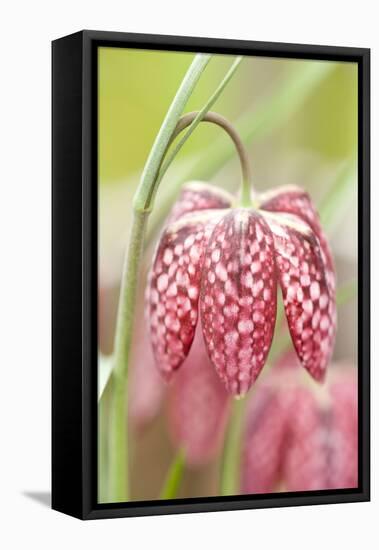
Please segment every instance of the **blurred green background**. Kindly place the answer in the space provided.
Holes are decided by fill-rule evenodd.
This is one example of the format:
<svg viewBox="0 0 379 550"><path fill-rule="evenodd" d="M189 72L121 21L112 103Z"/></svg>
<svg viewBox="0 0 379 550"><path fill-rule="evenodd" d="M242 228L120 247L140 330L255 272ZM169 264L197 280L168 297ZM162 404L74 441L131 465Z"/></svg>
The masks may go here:
<svg viewBox="0 0 379 550"><path fill-rule="evenodd" d="M256 57L246 57L212 109L227 117L240 131L251 158L255 186L258 191L287 184L296 184L308 190L316 204L322 205L323 217L336 262L338 286L357 277L357 175L354 161L357 155L358 107L357 64ZM100 48L98 77L99 103L99 306L99 348L104 355L112 352L115 318L123 257L132 215L132 198L151 147L173 98L194 56L188 53L133 50L121 48ZM182 149L162 181L149 223L149 243L153 244L159 233L159 229L182 184L191 179L205 179L232 191L239 189L240 169L229 138L218 128L208 124L201 124ZM135 499L156 498L174 452L167 436L165 417L162 410L147 431L132 437L132 494ZM357 303L355 298L338 308L338 330L334 359L356 364L357 342ZM186 108L186 112L200 109L215 90L234 60L231 56L215 55L203 74ZM196 471L187 471L181 489L182 496L206 496L218 494L218 461ZM100 452L108 433L106 422L101 422L99 438ZM100 473L100 499L107 500L102 488L106 476ZM147 261L139 284L144 287ZM151 245L144 257L151 256Z"/></svg>
<svg viewBox="0 0 379 550"><path fill-rule="evenodd" d="M152 51L128 50L120 48L99 48L99 144L100 148L99 171L101 185L112 185L139 172L148 154L162 121L180 83L193 58L193 54ZM311 149L331 160L343 159L355 151L357 144L357 69L355 64L324 62L334 66L328 78L313 90L307 99L281 132L283 140L282 147L304 150ZM237 73L217 102L215 109L233 121L281 85L281 81L294 71L301 71L306 64L320 62L251 57L245 58ZM219 55L214 58L206 70L188 104L188 111L199 109L206 101L231 64L232 57ZM205 125L190 139L180 158L185 158L197 153L199 149L207 145L219 130ZM253 161L257 162L252 151Z"/></svg>

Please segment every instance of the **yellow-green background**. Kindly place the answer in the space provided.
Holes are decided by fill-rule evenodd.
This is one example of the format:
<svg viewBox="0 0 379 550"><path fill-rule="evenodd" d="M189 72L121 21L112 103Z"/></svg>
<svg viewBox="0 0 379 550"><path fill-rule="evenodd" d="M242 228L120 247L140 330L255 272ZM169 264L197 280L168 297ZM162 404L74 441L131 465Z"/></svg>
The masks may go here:
<svg viewBox="0 0 379 550"><path fill-rule="evenodd" d="M194 54L156 51L126 50L122 48L99 48L99 172L101 184L113 184L140 171L170 103L192 59ZM329 160L340 160L355 150L357 143L357 65L349 63L334 63L335 69L323 84L317 87L297 113L281 131L286 141L285 146L295 149L312 149L323 155ZM254 57L245 58L237 73L213 108L232 120L238 117L267 94L271 94L286 76L297 67L300 72L304 64L318 61L286 60L271 58ZM188 104L188 111L199 109L203 105L225 73L232 60L231 56L216 56L206 70ZM218 130L204 126L195 135L186 146L183 157L194 154L210 140ZM274 162L276 152L272 151Z"/></svg>
<svg viewBox="0 0 379 550"><path fill-rule="evenodd" d="M257 191L292 183L305 187L317 205L330 192L344 167L357 156L357 64L255 57L246 57L213 108L238 126L248 112L259 119L264 105L279 95L289 79L298 79L311 64L327 63L330 68L326 77L319 80L303 98L301 88L295 88L276 112L274 100L272 113L254 139L245 143L250 155ZM122 263L132 212L132 198L151 147L170 104L193 58L193 54L113 48L99 48L99 159L99 280L100 284L99 347L104 355L112 352L114 325ZM139 500L156 498L175 451L168 440L164 412L160 413L146 432L132 435L132 498ZM207 124L201 124L176 158L161 184L152 218L161 221L163 207L174 201L177 191L186 178L201 179L208 173L207 152L228 142L229 138L218 128ZM338 285L357 276L357 177L353 170L352 183L333 206L331 223L327 229L336 261ZM355 298L338 309L339 321L334 359L356 364L357 340L357 303ZM186 111L199 110L216 88L233 61L231 56L215 56L207 67L186 107ZM218 461L196 471L186 471L179 496L210 496L218 493ZM232 160L211 175L211 183L233 190L238 188L240 170L234 154ZM101 422L99 436L100 457L108 435L107 422ZM100 468L99 475L100 499L106 500L105 479ZM154 228L153 241L157 236L157 225L149 225ZM194 162L199 156L201 164Z"/></svg>

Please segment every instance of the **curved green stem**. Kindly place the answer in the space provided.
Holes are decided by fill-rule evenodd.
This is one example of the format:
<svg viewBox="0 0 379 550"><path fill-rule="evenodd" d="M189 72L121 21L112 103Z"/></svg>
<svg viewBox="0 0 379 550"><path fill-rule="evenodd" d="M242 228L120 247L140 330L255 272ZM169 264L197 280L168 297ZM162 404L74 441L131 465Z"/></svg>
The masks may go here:
<svg viewBox="0 0 379 550"><path fill-rule="evenodd" d="M298 66L293 68L288 76L279 86L275 86L272 93L267 95L257 104L253 104L235 123L237 130L245 144L264 139L274 131L284 126L318 87L336 70L334 63L304 63L299 70ZM191 180L194 176L198 179L209 180L231 159L234 153L231 143L222 136L213 141L189 162L184 164L170 181L170 185L162 191L159 203L159 209L155 209L149 221L147 236L149 242L154 235L171 208L174 198L183 182Z"/></svg>
<svg viewBox="0 0 379 550"><path fill-rule="evenodd" d="M206 113L208 113L234 74L244 57L237 57L221 82L207 102L197 114L189 126L186 132L170 151L167 154L159 172L157 182L158 184L167 171L170 165L181 149L192 134L198 125L202 120Z"/></svg>
<svg viewBox="0 0 379 550"><path fill-rule="evenodd" d="M205 122L212 123L220 127L228 134L232 141L239 157L242 172L241 187L241 204L244 206L252 206L252 195L253 191L252 184L252 172L249 157L246 149L238 133L230 122L226 118L215 112L208 112L202 116L201 122ZM199 112L192 112L181 117L173 134L173 140L184 130L188 127L191 127L192 123L197 119ZM164 163L162 167L163 173L167 170Z"/></svg>

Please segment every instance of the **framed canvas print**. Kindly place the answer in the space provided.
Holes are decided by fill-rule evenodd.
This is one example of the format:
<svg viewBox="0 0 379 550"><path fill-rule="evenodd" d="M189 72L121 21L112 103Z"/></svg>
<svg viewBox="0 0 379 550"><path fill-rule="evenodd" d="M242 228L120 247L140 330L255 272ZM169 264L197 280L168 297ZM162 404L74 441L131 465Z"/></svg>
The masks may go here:
<svg viewBox="0 0 379 550"><path fill-rule="evenodd" d="M369 53L367 49L84 31L53 41L53 284L52 508L83 519L362 501L369 500L370 461L369 456L370 274L369 261Z"/></svg>

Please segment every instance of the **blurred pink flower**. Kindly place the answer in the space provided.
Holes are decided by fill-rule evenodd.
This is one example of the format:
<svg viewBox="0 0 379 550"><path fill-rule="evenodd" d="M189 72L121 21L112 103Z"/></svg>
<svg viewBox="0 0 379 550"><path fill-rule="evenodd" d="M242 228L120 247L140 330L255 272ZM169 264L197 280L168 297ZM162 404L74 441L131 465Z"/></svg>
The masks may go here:
<svg viewBox="0 0 379 550"><path fill-rule="evenodd" d="M352 367L332 365L328 382L323 388L305 383L301 369L291 366L288 355L282 366L273 370L249 402L246 421L242 459L242 493L268 493L281 489L288 491L302 491L356 487L358 482L358 464L357 383L355 371ZM298 365L297 357L293 354L293 365Z"/></svg>
<svg viewBox="0 0 379 550"><path fill-rule="evenodd" d="M208 358L203 342L200 326L196 333L191 352L178 373L173 379L168 389L168 416L170 433L176 446L185 450L187 464L196 465L206 463L215 457L220 450L223 443L229 413L230 397L215 372Z"/></svg>
<svg viewBox="0 0 379 550"><path fill-rule="evenodd" d="M143 293L137 298L137 302L130 361L131 366L130 379L129 402L129 415L132 425L136 429L141 429L148 425L159 412L166 390L165 384L156 368L148 332L146 329L146 320L144 314L144 304Z"/></svg>

